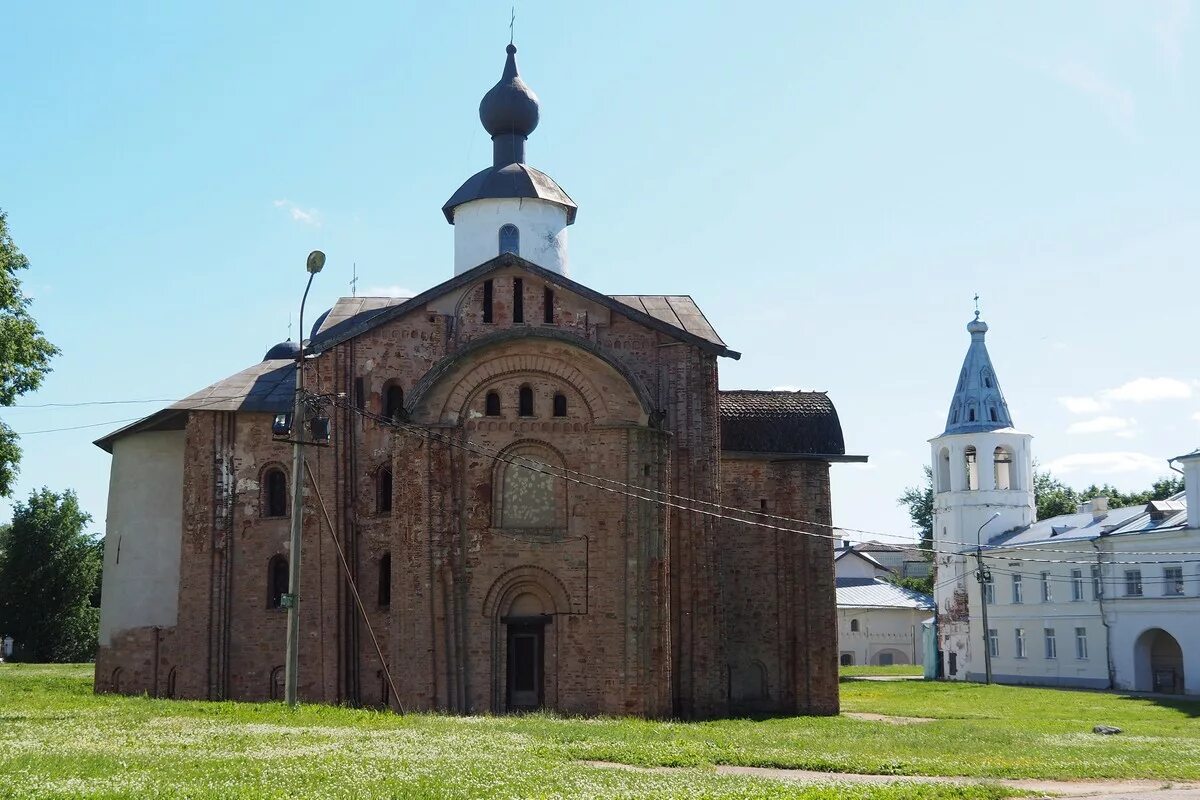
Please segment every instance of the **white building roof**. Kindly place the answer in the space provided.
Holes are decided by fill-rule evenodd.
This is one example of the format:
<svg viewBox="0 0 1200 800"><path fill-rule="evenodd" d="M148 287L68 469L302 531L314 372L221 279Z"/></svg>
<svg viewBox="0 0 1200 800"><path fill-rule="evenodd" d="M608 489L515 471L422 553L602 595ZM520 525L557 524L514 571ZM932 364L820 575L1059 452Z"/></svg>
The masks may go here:
<svg viewBox="0 0 1200 800"><path fill-rule="evenodd" d="M886 608L934 610L934 602L931 596L912 590L901 587L881 579L838 578L836 582L836 600L838 608Z"/></svg>

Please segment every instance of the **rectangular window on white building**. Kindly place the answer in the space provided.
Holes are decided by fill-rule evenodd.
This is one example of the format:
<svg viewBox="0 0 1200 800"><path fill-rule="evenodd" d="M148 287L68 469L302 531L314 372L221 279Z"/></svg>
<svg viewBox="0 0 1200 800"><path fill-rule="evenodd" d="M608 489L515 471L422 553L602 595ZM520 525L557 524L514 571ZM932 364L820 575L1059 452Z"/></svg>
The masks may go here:
<svg viewBox="0 0 1200 800"><path fill-rule="evenodd" d="M1056 659L1057 654L1055 628L1044 628L1045 655L1046 659Z"/></svg>
<svg viewBox="0 0 1200 800"><path fill-rule="evenodd" d="M998 630L994 628L988 628L988 644L989 652L992 657L998 657L999 653Z"/></svg>
<svg viewBox="0 0 1200 800"><path fill-rule="evenodd" d="M1052 591L1050 572L1041 572L1041 599L1043 603L1051 603L1053 598Z"/></svg>
<svg viewBox="0 0 1200 800"><path fill-rule="evenodd" d="M1164 585L1163 594L1166 596L1182 596L1184 593L1184 585L1183 570L1182 566L1169 566L1164 569Z"/></svg>
<svg viewBox="0 0 1200 800"><path fill-rule="evenodd" d="M1023 628L1015 628L1015 658L1026 658L1026 646L1025 633Z"/></svg>
<svg viewBox="0 0 1200 800"><path fill-rule="evenodd" d="M1073 569L1071 572L1071 589L1073 602L1079 602L1084 600L1084 586L1083 573L1081 569Z"/></svg>
<svg viewBox="0 0 1200 800"><path fill-rule="evenodd" d="M1087 631L1086 627L1076 627L1074 632L1075 634L1075 646L1076 658L1080 660L1085 660L1088 658L1087 635Z"/></svg>
<svg viewBox="0 0 1200 800"><path fill-rule="evenodd" d="M1018 574L1014 574L1012 577L1012 602L1015 604L1020 604L1023 602L1022 579L1022 575Z"/></svg>
<svg viewBox="0 0 1200 800"><path fill-rule="evenodd" d="M989 571L985 576L984 589L984 602L989 605L995 605L995 590L994 581Z"/></svg>
<svg viewBox="0 0 1200 800"><path fill-rule="evenodd" d="M1142 573L1140 569L1129 569L1125 571L1125 595L1129 597L1139 597L1143 595Z"/></svg>
<svg viewBox="0 0 1200 800"><path fill-rule="evenodd" d="M1091 566L1092 590L1092 596L1093 600L1098 600L1103 596L1102 585L1102 572L1099 566Z"/></svg>

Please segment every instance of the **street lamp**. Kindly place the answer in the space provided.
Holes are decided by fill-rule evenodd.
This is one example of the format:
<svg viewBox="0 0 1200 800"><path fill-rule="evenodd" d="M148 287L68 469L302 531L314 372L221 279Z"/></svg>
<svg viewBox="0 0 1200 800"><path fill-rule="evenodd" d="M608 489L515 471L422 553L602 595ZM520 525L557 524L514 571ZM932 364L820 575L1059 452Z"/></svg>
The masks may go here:
<svg viewBox="0 0 1200 800"><path fill-rule="evenodd" d="M990 684L992 680L991 649L990 644L988 618L988 605L986 593L986 580L987 574L983 566L981 540L982 530L990 523L1002 515L997 511L982 524L977 531L977 548L976 552L977 568L977 576L979 584L982 615L985 670L985 684Z"/></svg>
<svg viewBox="0 0 1200 800"><path fill-rule="evenodd" d="M282 598L288 614L285 671L285 700L289 706L295 707L297 703L299 636L299 595L301 556L301 539L303 527L303 456L302 451L304 430L303 371L304 349L304 308L314 276L323 269L326 257L322 251L314 250L308 256L306 266L309 276L300 307L299 322L299 347L296 359L295 395L292 418L293 450L291 518L288 593Z"/></svg>

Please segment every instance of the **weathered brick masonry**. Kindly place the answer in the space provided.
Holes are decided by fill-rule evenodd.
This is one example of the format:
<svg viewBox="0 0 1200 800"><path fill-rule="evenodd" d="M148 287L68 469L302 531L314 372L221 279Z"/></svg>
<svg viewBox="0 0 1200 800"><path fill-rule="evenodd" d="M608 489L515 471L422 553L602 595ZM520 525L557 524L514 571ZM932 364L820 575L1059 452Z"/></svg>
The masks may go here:
<svg viewBox="0 0 1200 800"><path fill-rule="evenodd" d="M316 393L345 396L333 406L333 446L305 451L317 483L305 490L301 618L300 694L304 700L392 706L377 656L350 595L334 547L334 535L345 551L405 708L474 713L543 706L570 713L702 717L740 713L836 713L838 709L831 540L746 525L679 507L698 501L830 524L829 459L843 452L836 414L822 394L815 414L788 424L837 428L835 442L798 450L781 428L777 444L722 446L727 397L717 389L717 358L727 350L508 254L407 302L344 318L315 334L305 383ZM260 401L231 411L182 406L173 424L184 429L184 479L176 625L123 629L100 649L96 689L215 699L263 700L277 695L284 661L285 612L271 605L270 563L287 555L289 518L264 514L267 471L283 470L291 487L289 446L271 439L271 411ZM401 428L377 419L402 392ZM773 408L794 393L754 393L759 406ZM550 475L505 462L513 456L549 466ZM525 321L514 322L514 287L520 287ZM287 361L260 374L290 380ZM485 281L492 300L491 321L483 321Z"/></svg>

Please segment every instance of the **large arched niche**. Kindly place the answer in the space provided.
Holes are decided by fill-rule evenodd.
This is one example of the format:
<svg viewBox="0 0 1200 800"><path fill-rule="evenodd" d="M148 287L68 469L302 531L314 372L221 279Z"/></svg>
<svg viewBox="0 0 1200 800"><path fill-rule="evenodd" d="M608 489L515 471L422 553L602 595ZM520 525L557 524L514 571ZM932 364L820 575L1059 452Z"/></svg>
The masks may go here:
<svg viewBox="0 0 1200 800"><path fill-rule="evenodd" d="M492 527L501 529L562 535L567 531L569 501L567 480L565 476L566 464L562 453L548 443L530 439L523 439L508 446L499 455L493 467L493 496Z"/></svg>
<svg viewBox="0 0 1200 800"><path fill-rule="evenodd" d="M482 609L483 616L497 621L512 610L514 602L523 595L532 595L538 599L545 614L554 615L571 612L571 601L565 587L559 579L546 569L530 565L524 565L510 570L502 574L493 582L485 596Z"/></svg>
<svg viewBox="0 0 1200 800"><path fill-rule="evenodd" d="M620 423L647 424L652 406L646 388L629 369L592 343L552 329L529 328L499 332L473 341L434 365L409 394L406 404L410 419L416 423L458 425L464 418L469 403L485 383L493 382L501 375L522 373L548 375L576 389L582 397L595 423Z"/></svg>

